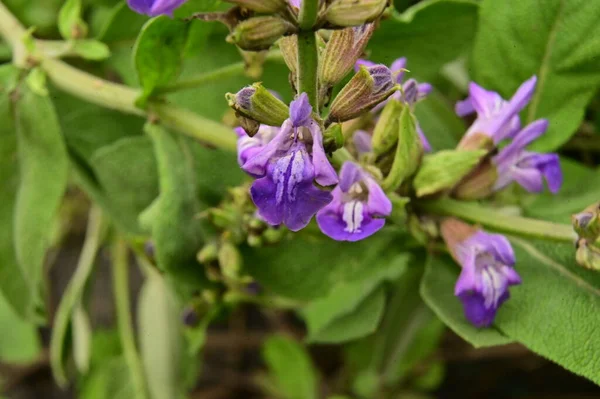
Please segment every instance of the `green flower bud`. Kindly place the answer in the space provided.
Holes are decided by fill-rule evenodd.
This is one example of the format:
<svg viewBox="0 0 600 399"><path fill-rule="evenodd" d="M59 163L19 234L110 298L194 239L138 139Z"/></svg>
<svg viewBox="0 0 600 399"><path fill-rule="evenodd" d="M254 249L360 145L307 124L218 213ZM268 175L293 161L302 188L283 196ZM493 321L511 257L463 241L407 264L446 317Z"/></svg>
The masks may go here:
<svg viewBox="0 0 600 399"><path fill-rule="evenodd" d="M258 13L270 14L275 13L285 8L288 4L286 0L224 0L227 2L235 4L241 7L249 9Z"/></svg>
<svg viewBox="0 0 600 399"><path fill-rule="evenodd" d="M325 12L325 18L330 25L337 26L344 26L348 27L361 25L376 20L383 12L388 4L388 0L333 0Z"/></svg>
<svg viewBox="0 0 600 399"><path fill-rule="evenodd" d="M289 115L289 107L272 94L259 83L255 83L254 85L246 87L235 94L227 93L226 98L230 106L238 113L245 117L270 126L281 126Z"/></svg>
<svg viewBox="0 0 600 399"><path fill-rule="evenodd" d="M278 42L284 61L288 67L291 72L292 76L292 80L295 81L297 75L298 67L298 48L297 35L283 36Z"/></svg>
<svg viewBox="0 0 600 399"><path fill-rule="evenodd" d="M373 145L373 153L378 156L386 153L391 150L398 141L398 137L400 117L404 108L402 103L400 101L393 99L389 99L381 114L373 132L372 147Z"/></svg>
<svg viewBox="0 0 600 399"><path fill-rule="evenodd" d="M596 203L589 206L579 213L572 215L572 221L573 227L579 238L583 238L591 242L595 242L600 236L600 203Z"/></svg>
<svg viewBox="0 0 600 399"><path fill-rule="evenodd" d="M576 243L577 248L576 253L576 261L579 265L588 269L596 270L600 270L600 249L595 246L591 244L585 239L581 239Z"/></svg>
<svg viewBox="0 0 600 399"><path fill-rule="evenodd" d="M328 88L332 87L340 81L353 69L356 62L364 52L365 48L375 29L375 24L371 24L373 23L355 27L337 30L332 33L323 53L320 63L319 74L319 78L321 85Z"/></svg>
<svg viewBox="0 0 600 399"><path fill-rule="evenodd" d="M225 242L221 244L218 253L218 259L221 270L223 276L232 280L237 280L239 277L240 271L242 267L242 258L236 246L229 242Z"/></svg>
<svg viewBox="0 0 600 399"><path fill-rule="evenodd" d="M197 254L197 259L200 263L205 264L215 261L218 257L218 248L216 243L212 242L205 245Z"/></svg>
<svg viewBox="0 0 600 399"><path fill-rule="evenodd" d="M386 99L393 94L396 88L392 72L385 65L375 65L370 67L361 66L359 70L334 99L326 124L327 125L333 122L343 122L357 117L369 110Z"/></svg>
<svg viewBox="0 0 600 399"><path fill-rule="evenodd" d="M296 32L296 27L289 22L281 18L273 16L264 16L260 17L253 17L238 24L231 33L227 36L226 41L236 45L244 50L255 51L267 50L282 36Z"/></svg>

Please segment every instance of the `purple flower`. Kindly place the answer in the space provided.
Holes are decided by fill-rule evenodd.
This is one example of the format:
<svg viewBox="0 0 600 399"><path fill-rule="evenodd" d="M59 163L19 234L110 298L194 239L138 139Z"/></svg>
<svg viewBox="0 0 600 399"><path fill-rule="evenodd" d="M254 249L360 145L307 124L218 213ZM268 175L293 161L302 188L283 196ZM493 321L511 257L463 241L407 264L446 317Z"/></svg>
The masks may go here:
<svg viewBox="0 0 600 399"><path fill-rule="evenodd" d="M140 14L144 14L153 17L161 15L165 15L172 16L175 9L179 7L188 0L127 0L129 7L136 12Z"/></svg>
<svg viewBox="0 0 600 399"><path fill-rule="evenodd" d="M258 132L252 137L248 136L243 128L239 127L234 130L238 136L237 146L238 158L238 165L243 166L246 161L255 155L276 136L280 129L276 127L265 125L260 125Z"/></svg>
<svg viewBox="0 0 600 399"><path fill-rule="evenodd" d="M516 182L530 192L542 192L544 187L543 181L546 180L549 190L553 193L557 193L562 184L562 175L558 154L542 154L528 151L524 148L544 133L548 126L548 122L542 119L531 123L519 132L510 144L505 147L492 160L497 170L497 179L493 187L496 191L502 189L512 182Z"/></svg>
<svg viewBox="0 0 600 399"><path fill-rule="evenodd" d="M340 174L340 183L333 191L333 200L317 213L317 222L322 232L333 239L340 241L358 241L370 236L382 228L385 223L385 217L390 215L392 208L392 204L374 178L355 163L347 161L343 164Z"/></svg>
<svg viewBox="0 0 600 399"><path fill-rule="evenodd" d="M486 327L492 324L498 309L509 297L508 287L521 284L521 279L513 267L515 263L515 256L509 241L502 235L489 233L479 230L463 241L456 244L452 251L463 268L455 286L455 294L462 302L466 318L477 327Z"/></svg>
<svg viewBox="0 0 600 399"><path fill-rule="evenodd" d="M258 209L260 216L271 225L285 224L291 231L298 231L307 225L314 214L332 200L332 193L316 188L313 184L313 180L324 186L337 184L337 174L327 159L322 142L322 133L319 126L312 118L312 108L308 102L308 96L304 93L290 105L290 116L271 140L255 152L243 153L248 156L242 167L248 173L258 178L251 187L251 196Z"/></svg>
<svg viewBox="0 0 600 399"><path fill-rule="evenodd" d="M519 130L521 124L518 114L530 101L535 89L537 78L534 76L523 83L509 101L505 101L498 93L485 90L480 86L472 82L469 86L469 97L465 100L457 103L455 108L456 112L459 116L464 116L476 112L477 118L465 134L465 138L474 134L483 134L491 138L495 144L505 139L514 137Z"/></svg>
<svg viewBox="0 0 600 399"><path fill-rule="evenodd" d="M428 83L419 83L414 79L409 79L403 84L405 69L407 64L407 60L405 57L401 57L393 62L390 69L396 77L396 83L401 84L403 89L393 94L390 98L391 98L401 101L410 106L412 106L427 96L433 89L432 85ZM423 149L428 152L431 151L431 146L426 137L419 124L417 122L417 131L421 139L423 145ZM372 66L376 64L371 61L363 59L359 59L355 65L355 70L358 70L362 66ZM381 111L387 102L387 100L374 108L371 112L377 112Z"/></svg>

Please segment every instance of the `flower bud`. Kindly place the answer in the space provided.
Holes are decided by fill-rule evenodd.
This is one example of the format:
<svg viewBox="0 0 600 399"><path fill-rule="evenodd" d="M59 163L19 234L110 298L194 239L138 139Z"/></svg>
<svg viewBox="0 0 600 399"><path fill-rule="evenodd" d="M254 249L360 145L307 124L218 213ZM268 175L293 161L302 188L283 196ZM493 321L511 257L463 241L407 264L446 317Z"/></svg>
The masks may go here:
<svg viewBox="0 0 600 399"><path fill-rule="evenodd" d="M576 254L576 261L579 265L588 269L596 270L600 270L600 249L589 242L585 239L580 239L575 246L577 247Z"/></svg>
<svg viewBox="0 0 600 399"><path fill-rule="evenodd" d="M595 242L600 235L600 210L599 203L596 203L589 206L579 213L572 215L572 221L573 227L579 238L583 238L591 242Z"/></svg>
<svg viewBox="0 0 600 399"><path fill-rule="evenodd" d="M380 16L388 5L388 0L333 0L325 12L325 18L330 25L337 26L356 26L373 21Z"/></svg>
<svg viewBox="0 0 600 399"><path fill-rule="evenodd" d="M288 34L293 33L297 30L294 25L287 21L278 17L272 16L264 16L260 17L254 17L239 23L231 33L227 36L226 41L236 45L244 50L253 51L267 50L282 36Z"/></svg>
<svg viewBox="0 0 600 399"><path fill-rule="evenodd" d="M294 81L297 74L298 68L298 41L297 35L292 35L288 36L285 36L280 39L278 43L284 60L286 64L291 72L292 76L292 80Z"/></svg>
<svg viewBox="0 0 600 399"><path fill-rule="evenodd" d="M489 152L493 150L495 146L493 139L489 136L485 134L481 133L475 133L468 136L464 136L458 145L456 149L465 150L474 150L483 149Z"/></svg>
<svg viewBox="0 0 600 399"><path fill-rule="evenodd" d="M336 97L331 106L331 110L326 124L334 122L343 122L354 118L369 110L386 99L393 94L396 88L392 73L385 65L376 65L369 67L361 66L359 70L340 92Z"/></svg>
<svg viewBox="0 0 600 399"><path fill-rule="evenodd" d="M319 78L322 86L328 87L332 87L340 81L353 69L356 62L362 54L375 28L375 24L371 23L363 25L334 31L326 46L321 59L319 71Z"/></svg>
<svg viewBox="0 0 600 399"><path fill-rule="evenodd" d="M238 113L245 117L270 126L281 126L289 115L289 107L276 97L259 83L255 83L254 85L246 87L235 94L230 93L226 94L226 98L230 106Z"/></svg>
<svg viewBox="0 0 600 399"><path fill-rule="evenodd" d="M237 280L239 276L242 265L242 258L236 246L229 242L224 242L220 247L218 253L218 259L221 270L223 276L232 280Z"/></svg>
<svg viewBox="0 0 600 399"><path fill-rule="evenodd" d="M227 2L232 3L244 8L254 11L258 13L270 14L275 13L281 10L287 6L287 0L224 0Z"/></svg>
<svg viewBox="0 0 600 399"><path fill-rule="evenodd" d="M218 256L218 249L216 243L213 242L205 245L197 254L197 260L203 264L207 264L216 260Z"/></svg>
<svg viewBox="0 0 600 399"><path fill-rule="evenodd" d="M392 149L398 140L399 122L403 107L403 104L399 101L394 99L390 99L384 108L374 129L372 143L374 154L378 156L383 154Z"/></svg>
<svg viewBox="0 0 600 399"><path fill-rule="evenodd" d="M494 192L493 188L498 176L496 169L488 159L482 163L473 171L462 180L453 191L453 197L464 200L474 200L486 198L490 196Z"/></svg>

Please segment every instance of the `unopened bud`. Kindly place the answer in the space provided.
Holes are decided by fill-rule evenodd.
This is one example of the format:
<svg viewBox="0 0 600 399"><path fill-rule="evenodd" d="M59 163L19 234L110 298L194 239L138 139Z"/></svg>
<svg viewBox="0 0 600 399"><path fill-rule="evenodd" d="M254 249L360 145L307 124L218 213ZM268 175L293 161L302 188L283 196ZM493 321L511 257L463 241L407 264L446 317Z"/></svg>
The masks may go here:
<svg viewBox="0 0 600 399"><path fill-rule="evenodd" d="M273 16L263 16L251 18L240 23L236 27L226 38L227 42L234 44L244 50L255 51L267 50L282 36L296 32L296 27L289 22L281 18Z"/></svg>
<svg viewBox="0 0 600 399"><path fill-rule="evenodd" d="M287 0L224 0L227 2L232 3L244 8L254 11L258 13L270 14L275 13L281 10L287 6Z"/></svg>
<svg viewBox="0 0 600 399"><path fill-rule="evenodd" d="M403 108L403 104L399 101L394 99L390 99L384 108L374 129L372 143L374 154L378 156L383 154L393 149L399 138L399 126L400 118Z"/></svg>
<svg viewBox="0 0 600 399"><path fill-rule="evenodd" d="M483 149L489 152L493 150L495 146L493 139L488 135L481 133L475 133L463 137L456 149L465 150L476 150Z"/></svg>
<svg viewBox="0 0 600 399"><path fill-rule="evenodd" d="M595 246L589 242L585 239L581 239L576 243L577 248L576 253L576 261L579 265L588 269L596 270L600 270L600 249Z"/></svg>
<svg viewBox="0 0 600 399"><path fill-rule="evenodd" d="M573 227L579 238L583 238L591 242L595 242L600 236L600 203L596 203L589 206L579 213L572 215L572 221Z"/></svg>
<svg viewBox="0 0 600 399"><path fill-rule="evenodd" d="M218 249L217 244L213 242L205 245L197 254L197 259L200 263L205 264L215 261L218 257Z"/></svg>
<svg viewBox="0 0 600 399"><path fill-rule="evenodd" d="M249 137L253 137L258 131L260 127L260 123L252 119L246 117L238 113L237 112L236 116L240 126L241 126Z"/></svg>
<svg viewBox="0 0 600 399"><path fill-rule="evenodd" d="M250 247L258 247L262 246L263 242L262 238L260 236L251 234L247 236L247 242Z"/></svg>
<svg viewBox="0 0 600 399"><path fill-rule="evenodd" d="M388 0L333 0L325 12L325 18L330 25L337 26L358 26L376 20L383 12L388 4Z"/></svg>
<svg viewBox="0 0 600 399"><path fill-rule="evenodd" d="M323 143L324 147L327 152L332 152L344 146L345 139L342 132L342 128L341 124L332 124L327 128L323 134Z"/></svg>
<svg viewBox="0 0 600 399"><path fill-rule="evenodd" d="M396 88L392 72L384 65L376 65L369 67L361 66L361 68L345 86L336 97L332 104L330 113L327 123L336 122L343 122L357 117L369 110L386 99L393 94Z"/></svg>
<svg viewBox="0 0 600 399"><path fill-rule="evenodd" d="M298 39L297 35L289 35L281 38L278 43L283 57L284 61L291 72L294 80L298 70Z"/></svg>
<svg viewBox="0 0 600 399"><path fill-rule="evenodd" d="M490 196L494 192L493 188L498 176L497 170L488 159L476 167L476 169L466 176L456 187L453 192L453 197L465 200L474 200L486 198Z"/></svg>
<svg viewBox="0 0 600 399"><path fill-rule="evenodd" d="M371 23L363 25L334 31L331 36L327 44L320 62L319 77L322 86L328 87L332 87L340 81L353 69L356 62L361 56L375 28L375 24Z"/></svg>
<svg viewBox="0 0 600 399"><path fill-rule="evenodd" d="M227 93L226 96L230 107L240 114L245 117L270 126L281 126L289 115L289 107L266 89L259 83L255 83L254 85L246 87L235 94Z"/></svg>
<svg viewBox="0 0 600 399"><path fill-rule="evenodd" d="M218 258L222 273L224 277L234 280L238 280L239 276L242 265L242 258L236 246L229 242L224 242L220 247L218 253Z"/></svg>
<svg viewBox="0 0 600 399"><path fill-rule="evenodd" d="M440 233L450 253L455 260L460 263L457 251L459 244L465 241L479 231L475 227L456 218L445 218L440 224Z"/></svg>

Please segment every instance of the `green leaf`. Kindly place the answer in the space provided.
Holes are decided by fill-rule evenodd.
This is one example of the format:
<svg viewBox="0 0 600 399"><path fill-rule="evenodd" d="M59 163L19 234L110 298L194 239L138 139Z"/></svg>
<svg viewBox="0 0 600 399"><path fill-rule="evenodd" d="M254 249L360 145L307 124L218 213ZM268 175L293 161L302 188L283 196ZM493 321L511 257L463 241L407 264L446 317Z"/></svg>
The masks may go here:
<svg viewBox="0 0 600 399"><path fill-rule="evenodd" d="M328 295L311 302L302 312L307 324L309 334L307 340L314 342L319 340L315 337L321 336L324 330L330 330L335 327L338 321L347 317L352 317L354 312L359 308L367 297L384 281L389 281L394 280L405 271L409 258L408 256L398 256L385 268L378 269L371 275L361 280L355 281L344 281L334 285ZM355 333L353 339L359 334ZM345 325L349 323L344 320Z"/></svg>
<svg viewBox="0 0 600 399"><path fill-rule="evenodd" d="M311 341L325 343L339 343L360 338L375 332L382 318L385 306L385 290L381 286L368 296L355 308L353 312L338 318L332 323L328 325L311 336Z"/></svg>
<svg viewBox="0 0 600 399"><path fill-rule="evenodd" d="M600 303L600 273L579 267L575 262L574 255L575 249L573 244L512 239L517 261L516 268L523 280L523 285L511 288L511 297L498 313L495 324L507 336L520 342L533 351L555 362L573 372L600 384L600 376L597 372L600 368L600 338L596 333Z"/></svg>
<svg viewBox="0 0 600 399"><path fill-rule="evenodd" d="M90 163L101 189L113 206L113 217L119 225L125 228L128 232L140 234L142 230L138 223L138 217L154 200L158 194L158 174L151 141L146 137L140 136L122 138L111 145L105 146L95 152L91 158Z"/></svg>
<svg viewBox="0 0 600 399"><path fill-rule="evenodd" d="M82 399L130 399L135 397L135 391L132 382L129 369L123 356L118 356L107 359L97 367L93 369L88 378L86 378L81 386L78 397Z"/></svg>
<svg viewBox="0 0 600 399"><path fill-rule="evenodd" d="M308 302L327 295L335 285L344 281L361 281L389 267L398 256L404 257L402 243L409 238L396 229L390 228L382 230L375 235L359 242L340 242L332 240L320 234L316 237L309 234L307 230L294 235L292 239L280 243L276 246L267 246L256 249L240 248L245 251L244 262L245 268L262 285L276 295L296 300ZM318 265L314 262L318 253Z"/></svg>
<svg viewBox="0 0 600 399"><path fill-rule="evenodd" d="M421 166L414 180L414 187L418 197L433 194L440 191L454 187L463 178L478 164L487 151L483 150L470 151L458 150L443 150L425 156Z"/></svg>
<svg viewBox="0 0 600 399"><path fill-rule="evenodd" d="M436 151L455 148L460 138L466 130L463 122L455 113L448 101L439 92L435 91L416 105L414 112L419 124L432 147L432 149Z"/></svg>
<svg viewBox="0 0 600 399"><path fill-rule="evenodd" d="M189 27L187 23L164 16L160 16L151 20L144 25L136 42L134 50L134 61L139 80L143 90L143 95L140 100L142 105L156 88L163 86L173 81L181 71L184 52L188 36Z"/></svg>
<svg viewBox="0 0 600 399"><path fill-rule="evenodd" d="M4 121L0 125L0 290L6 300L14 309L19 316L29 319L34 319L34 302L37 296L36 291L32 291L24 277L22 269L17 261L14 240L14 211L19 181L19 162L17 144L13 118L10 111L11 104L10 97L10 91L16 86L19 73L19 69L7 64L0 67L0 120Z"/></svg>
<svg viewBox="0 0 600 399"><path fill-rule="evenodd" d="M42 349L36 326L31 323L24 321L12 308L0 293L0 334L2 338L0 341L0 361L7 363L30 363L37 359Z"/></svg>
<svg viewBox="0 0 600 399"><path fill-rule="evenodd" d="M46 75L42 68L37 67L32 69L30 73L27 76L25 81L31 91L40 96L48 96L48 91L46 81Z"/></svg>
<svg viewBox="0 0 600 399"><path fill-rule="evenodd" d="M43 267L46 252L54 226L55 218L67 185L68 171L68 158L55 111L49 97L40 96L21 86L19 99L15 110L15 120L17 135L20 176L20 181L16 199L14 228L16 256L24 276L30 287L30 291L40 294L42 289Z"/></svg>
<svg viewBox="0 0 600 399"><path fill-rule="evenodd" d="M82 325L81 314L76 314L82 312L82 299L85 287L93 271L96 254L100 246L104 230L101 212L98 208L93 208L90 213L85 242L78 261L77 267L65 290L55 316L53 326L53 331L50 343L50 361L53 374L58 385L64 387L68 385L67 369L66 365L70 351L68 346L70 342L74 341L75 349L81 351L81 346L89 345L81 342L89 339L89 331L85 331L86 327ZM86 365L88 361L82 361L82 358L89 358L78 353L77 365ZM72 320L80 325L72 325Z"/></svg>
<svg viewBox="0 0 600 399"><path fill-rule="evenodd" d="M81 18L82 6L82 0L66 0L59 12L58 19L58 27L62 37L66 39L76 39L84 37L87 33L87 27Z"/></svg>
<svg viewBox="0 0 600 399"><path fill-rule="evenodd" d="M133 39L137 36L142 27L147 20L147 17L136 13L129 8L126 2L122 1L113 7L108 16L98 31L97 36L98 40L106 43L115 42Z"/></svg>
<svg viewBox="0 0 600 399"><path fill-rule="evenodd" d="M313 366L310 358L303 347L298 343L290 338L283 336L271 336L265 343L262 351L263 357L269 368L271 375L280 391L286 399L317 399L317 374Z"/></svg>
<svg viewBox="0 0 600 399"><path fill-rule="evenodd" d="M110 57L110 51L109 47L105 44L99 41L95 40L78 40L73 43L72 51L83 58L89 60L99 61Z"/></svg>
<svg viewBox="0 0 600 399"><path fill-rule="evenodd" d="M164 278L154 270L148 270L147 278L141 290L138 305L138 327L140 343L140 353L144 367L149 390L151 398L157 399L168 398L178 398L182 390L182 356L183 351L182 344L183 337L182 332L182 324L179 318L180 310L173 293Z"/></svg>
<svg viewBox="0 0 600 399"><path fill-rule="evenodd" d="M477 23L477 2L465 0L429 0L421 2L402 13L393 12L392 18L383 21L371 40L368 47L371 51L370 59L390 65L396 58L403 56L408 58L408 67L419 79L428 80L434 78L443 65L457 58L470 47L474 37Z"/></svg>
<svg viewBox="0 0 600 399"><path fill-rule="evenodd" d="M500 3L493 0L484 0L481 6L479 30L475 43L472 62L476 81L488 89L497 91L506 98L510 97L521 83L533 75L538 75L538 84L534 97L525 113L524 124L540 118L549 118L550 124L548 132L535 141L533 148L540 151L554 150L569 139L576 130L583 118L585 108L600 85L600 25L596 24L600 16L600 9L594 2L584 1L551 0L544 3L543 12L540 12L539 2L532 0L508 0ZM498 67L511 64L510 68Z"/></svg>
<svg viewBox="0 0 600 399"><path fill-rule="evenodd" d="M432 256L428 259L420 290L422 298L441 320L457 334L477 348L483 347L509 344L512 340L494 328L479 329L470 324L464 316L462 305L459 299L454 296L454 286L458 277L460 268L447 256ZM502 308L498 314L500 315L506 311Z"/></svg>
<svg viewBox="0 0 600 399"><path fill-rule="evenodd" d="M147 134L152 139L158 168L160 195L154 204L149 208L155 219L151 221L152 227L152 236L156 250L156 257L159 268L178 280L180 284L195 285L204 285L206 281L204 273L196 259L196 253L200 249L202 241L202 230L197 216L200 210L199 204L196 196L196 182L193 170L193 159L184 139L173 135L160 126L147 124L145 128Z"/></svg>
<svg viewBox="0 0 600 399"><path fill-rule="evenodd" d="M526 216L557 222L566 223L570 223L570 219L571 215L579 212L588 206L600 200L600 174L597 170L588 168L577 162L563 158L561 161L561 166L563 170L563 175L569 177L564 180L562 188L558 194L553 194L547 191L532 198L524 205L524 212Z"/></svg>

